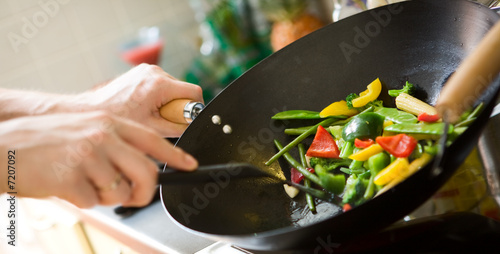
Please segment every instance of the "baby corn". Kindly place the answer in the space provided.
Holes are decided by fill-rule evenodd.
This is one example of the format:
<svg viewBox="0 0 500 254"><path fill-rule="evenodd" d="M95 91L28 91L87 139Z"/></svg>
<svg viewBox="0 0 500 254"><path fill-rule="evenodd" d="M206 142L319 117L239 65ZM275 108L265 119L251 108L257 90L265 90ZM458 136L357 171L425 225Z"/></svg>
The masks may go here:
<svg viewBox="0 0 500 254"><path fill-rule="evenodd" d="M413 114L417 116L424 112L430 115L434 115L438 113L437 112L436 109L432 106L406 93L402 93L397 96L395 100L396 106L399 109Z"/></svg>

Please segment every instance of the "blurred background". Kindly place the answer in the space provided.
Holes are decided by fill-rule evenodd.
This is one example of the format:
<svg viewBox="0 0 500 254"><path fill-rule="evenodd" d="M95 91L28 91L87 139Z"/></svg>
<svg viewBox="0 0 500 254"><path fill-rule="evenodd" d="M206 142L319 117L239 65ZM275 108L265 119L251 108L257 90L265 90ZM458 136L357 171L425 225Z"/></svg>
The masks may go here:
<svg viewBox="0 0 500 254"><path fill-rule="evenodd" d="M0 5L0 87L22 89L30 89L61 93L75 93L83 91L114 78L140 62L157 64L177 78L201 85L205 91L205 100L209 100L229 83L253 65L284 45L332 21L333 0L231 0L191 0L187 1L169 0L89 0L85 1L67 0L1 0ZM284 39L270 42L273 34Z"/></svg>
<svg viewBox="0 0 500 254"><path fill-rule="evenodd" d="M61 93L77 93L108 81L128 70L134 65L143 62L157 64L173 76L203 86L206 103L210 100L228 84L259 61L293 41L325 25L361 11L401 0L188 0L89 0L85 1L69 0L1 0L0 8L0 87L22 89L30 89ZM480 2L491 2L491 0L480 0Z"/></svg>
<svg viewBox="0 0 500 254"><path fill-rule="evenodd" d="M34 89L52 92L71 93L83 91L99 83L107 81L128 70L132 66L120 58L120 46L137 35L140 28L144 26L157 26L165 43L164 49L161 53L161 66L173 75L182 76L198 52L198 25L188 1L166 0L146 0L142 1L126 0L89 0L85 1L67 0L27 0L23 1L11 0L1 0L0 6L0 86L4 87L24 89Z"/></svg>

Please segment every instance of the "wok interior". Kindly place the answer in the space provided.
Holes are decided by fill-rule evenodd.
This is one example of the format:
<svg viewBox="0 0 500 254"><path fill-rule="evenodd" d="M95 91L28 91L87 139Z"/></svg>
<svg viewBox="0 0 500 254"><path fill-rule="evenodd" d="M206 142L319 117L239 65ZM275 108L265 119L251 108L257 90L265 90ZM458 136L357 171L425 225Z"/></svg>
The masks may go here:
<svg viewBox="0 0 500 254"><path fill-rule="evenodd" d="M378 77L385 86L383 94L389 89L400 89L407 80L417 86L417 97L431 104L437 99L441 87L469 51L476 45L493 22L485 22L485 13L477 11L472 3L454 5L446 1L411 1L398 5L401 11L391 15L389 24L378 23L379 33L373 32L364 48L353 39L370 24L377 21L373 15L389 12L386 7L359 14L328 26L294 43L264 60L235 81L213 100L190 126L180 139L177 145L195 156L202 165L233 162L248 162L265 169L284 172L289 178L289 165L277 162L268 167L263 164L276 152L272 139L279 139L284 145L292 139L283 133L285 122L271 120L271 116L283 110L302 109L319 111L332 102L343 99L350 93L363 91L369 83ZM307 214L303 197L292 200L286 195L281 184L269 179L234 179L229 175L214 176L215 183L198 184L179 186L162 186L162 198L166 209L172 218L187 229L211 235L245 235L298 226L300 219L311 215ZM313 220L303 219L306 225L336 217L352 218L358 208L353 209L352 216L347 213L336 216L338 209L332 206L324 206ZM359 52L348 56L339 48L344 42L357 48ZM381 97L386 106L393 106L393 98L386 95ZM212 115L219 115L222 121L221 125L212 124ZM222 130L224 125L232 126L232 134L225 134ZM401 199L402 204L412 198L413 192ZM489 20L498 20L492 12ZM487 104L493 104L493 98L488 98ZM381 197L381 202L392 202ZM402 186L410 191L414 187ZM379 207L383 213L386 207Z"/></svg>

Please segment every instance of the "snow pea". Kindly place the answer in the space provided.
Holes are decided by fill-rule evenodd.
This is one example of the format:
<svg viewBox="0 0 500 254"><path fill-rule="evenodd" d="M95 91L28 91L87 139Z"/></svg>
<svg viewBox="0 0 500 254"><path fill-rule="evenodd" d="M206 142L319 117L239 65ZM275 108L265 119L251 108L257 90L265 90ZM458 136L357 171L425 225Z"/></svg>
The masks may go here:
<svg viewBox="0 0 500 254"><path fill-rule="evenodd" d="M416 134L443 135L444 123L440 122L438 123L424 123L410 124L406 123L396 124L390 125L384 128L385 131L389 131L397 133ZM450 125L447 133L453 133L454 128Z"/></svg>
<svg viewBox="0 0 500 254"><path fill-rule="evenodd" d="M413 124L418 122L417 117L414 115L395 108L391 108L382 107L378 108L377 108L374 112L385 117L387 121L388 120L392 121L392 122L397 124L402 123L411 123Z"/></svg>
<svg viewBox="0 0 500 254"><path fill-rule="evenodd" d="M343 129L342 138L346 141L353 141L357 138L362 139L370 138L374 140L376 137L381 135L383 130L384 117L376 113L370 112L365 112L359 114L355 116L345 125Z"/></svg>

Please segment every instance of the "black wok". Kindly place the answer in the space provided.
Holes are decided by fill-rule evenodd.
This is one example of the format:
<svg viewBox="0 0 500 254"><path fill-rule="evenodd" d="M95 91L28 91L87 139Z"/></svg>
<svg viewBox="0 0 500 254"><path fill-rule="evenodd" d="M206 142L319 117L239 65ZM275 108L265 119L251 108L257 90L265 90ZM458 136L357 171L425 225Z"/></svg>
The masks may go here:
<svg viewBox="0 0 500 254"><path fill-rule="evenodd" d="M299 40L262 61L231 84L205 108L180 138L177 145L195 156L202 165L232 162L248 162L260 167L283 172L289 178L289 166L282 162L275 162L269 168L263 164L276 152L273 138L285 143L292 140L282 133L285 123L271 120L271 116L280 111L294 109L320 110L334 101L343 99L350 93L363 91L370 82L379 77L387 89L399 89L407 80L419 87L416 96L432 104L436 101L442 85L464 58L498 19L497 13L475 3L456 0L424 0L399 3L361 13L325 27ZM333 248L339 243L360 235L379 230L399 220L423 203L450 177L476 144L478 136L487 121L498 91L499 82L495 82L481 99L487 106L477 121L446 150L443 159L444 171L440 174L432 176L432 163L389 191L345 213L331 204L320 204L316 215L308 214L302 197L292 200L285 193L281 184L268 178L232 179L229 174L214 176L215 182L211 183L161 187L162 201L167 212L180 226L188 231L211 239L231 242L238 246L255 250L271 250L305 248L310 249ZM221 117L221 125L214 124L211 119L215 114ZM382 96L387 106L393 105L393 98ZM230 135L223 132L224 124L233 127Z"/></svg>

